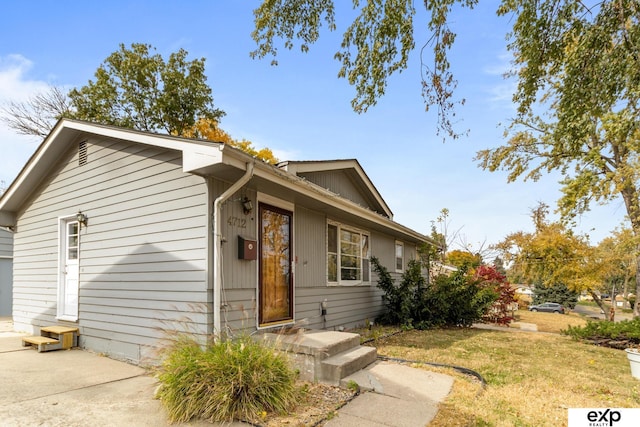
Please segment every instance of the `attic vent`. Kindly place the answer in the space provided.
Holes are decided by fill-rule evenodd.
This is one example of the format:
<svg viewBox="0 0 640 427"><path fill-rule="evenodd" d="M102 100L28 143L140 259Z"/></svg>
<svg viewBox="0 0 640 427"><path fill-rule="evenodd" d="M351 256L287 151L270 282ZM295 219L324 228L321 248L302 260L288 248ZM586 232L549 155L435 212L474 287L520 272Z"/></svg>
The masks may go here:
<svg viewBox="0 0 640 427"><path fill-rule="evenodd" d="M87 162L87 145L86 141L82 141L79 143L78 150L78 158L79 166L84 166Z"/></svg>

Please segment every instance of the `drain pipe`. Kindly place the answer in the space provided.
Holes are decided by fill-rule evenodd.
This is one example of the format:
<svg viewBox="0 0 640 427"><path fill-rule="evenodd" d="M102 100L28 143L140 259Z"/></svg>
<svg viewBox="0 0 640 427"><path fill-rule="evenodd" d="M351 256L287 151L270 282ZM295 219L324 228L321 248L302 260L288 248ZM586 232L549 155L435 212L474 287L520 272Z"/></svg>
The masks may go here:
<svg viewBox="0 0 640 427"><path fill-rule="evenodd" d="M243 176L217 198L215 200L213 204L213 222L214 229L213 233L214 247L214 259L213 272L214 276L213 291L213 304L214 326L213 335L218 338L221 333L221 321L220 317L221 309L222 268L222 248L223 238L221 234L221 208L223 203L249 181L253 177L254 167L254 162L246 164L246 171Z"/></svg>

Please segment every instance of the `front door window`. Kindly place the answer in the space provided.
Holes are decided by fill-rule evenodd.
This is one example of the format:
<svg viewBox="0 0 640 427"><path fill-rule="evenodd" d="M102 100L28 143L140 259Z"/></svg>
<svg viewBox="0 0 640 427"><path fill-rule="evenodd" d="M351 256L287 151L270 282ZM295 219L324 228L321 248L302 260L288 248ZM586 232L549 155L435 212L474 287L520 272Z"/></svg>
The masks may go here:
<svg viewBox="0 0 640 427"><path fill-rule="evenodd" d="M272 206L261 204L259 209L260 221L260 249L259 272L260 277L259 290L259 323L262 325L277 322L283 322L293 319L293 289L291 241L292 233L292 212Z"/></svg>

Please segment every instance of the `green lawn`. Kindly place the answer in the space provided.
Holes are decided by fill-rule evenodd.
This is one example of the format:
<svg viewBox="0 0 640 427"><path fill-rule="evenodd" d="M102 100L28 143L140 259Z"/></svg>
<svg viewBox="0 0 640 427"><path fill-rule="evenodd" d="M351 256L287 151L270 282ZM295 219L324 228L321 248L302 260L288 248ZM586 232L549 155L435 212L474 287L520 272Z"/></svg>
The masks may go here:
<svg viewBox="0 0 640 427"><path fill-rule="evenodd" d="M640 407L640 381L632 377L625 352L581 343L559 334L549 333L522 332L515 328L507 328L503 331L457 328L426 331L409 331L386 338L380 338L369 344L377 346L379 355L412 360L462 366L477 371L486 379L488 385L484 390L476 380L451 370L444 370L457 378L453 390L431 426L523 426L566 425L568 408ZM568 316L550 314L543 318L546 323L550 318L562 323L568 320ZM527 322L535 321L534 317L527 317ZM561 324L556 330L565 328L567 324ZM434 368L417 365L429 370Z"/></svg>

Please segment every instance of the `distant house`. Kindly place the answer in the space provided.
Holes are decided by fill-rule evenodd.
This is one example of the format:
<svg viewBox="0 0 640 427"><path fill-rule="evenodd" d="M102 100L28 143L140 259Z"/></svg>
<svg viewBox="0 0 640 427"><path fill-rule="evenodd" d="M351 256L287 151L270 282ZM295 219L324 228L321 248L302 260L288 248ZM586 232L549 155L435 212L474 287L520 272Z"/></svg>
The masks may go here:
<svg viewBox="0 0 640 427"><path fill-rule="evenodd" d="M443 275L450 276L457 271L459 271L457 267L439 262L435 261L437 262L432 262L430 270L431 280L438 276Z"/></svg>
<svg viewBox="0 0 640 427"><path fill-rule="evenodd" d="M37 334L40 327L57 323L80 327L80 346L137 363L153 355L152 351L167 329L203 334L264 330L303 322L307 328L326 329L355 326L379 315L384 306L368 259L374 255L397 277L417 254L417 247L430 238L393 221L391 211L356 159L285 163L273 166L257 160L243 152L220 143L148 133L64 119L56 125L0 199L0 225L14 230L13 317L15 328Z"/></svg>
<svg viewBox="0 0 640 427"><path fill-rule="evenodd" d="M531 302L533 298L533 294L534 294L532 287L530 285L518 284L513 284L512 286L513 288L514 286L516 295L519 296L521 301L524 302Z"/></svg>
<svg viewBox="0 0 640 427"><path fill-rule="evenodd" d="M8 230L0 227L0 317L11 316L12 308L12 274L13 242L12 233Z"/></svg>

